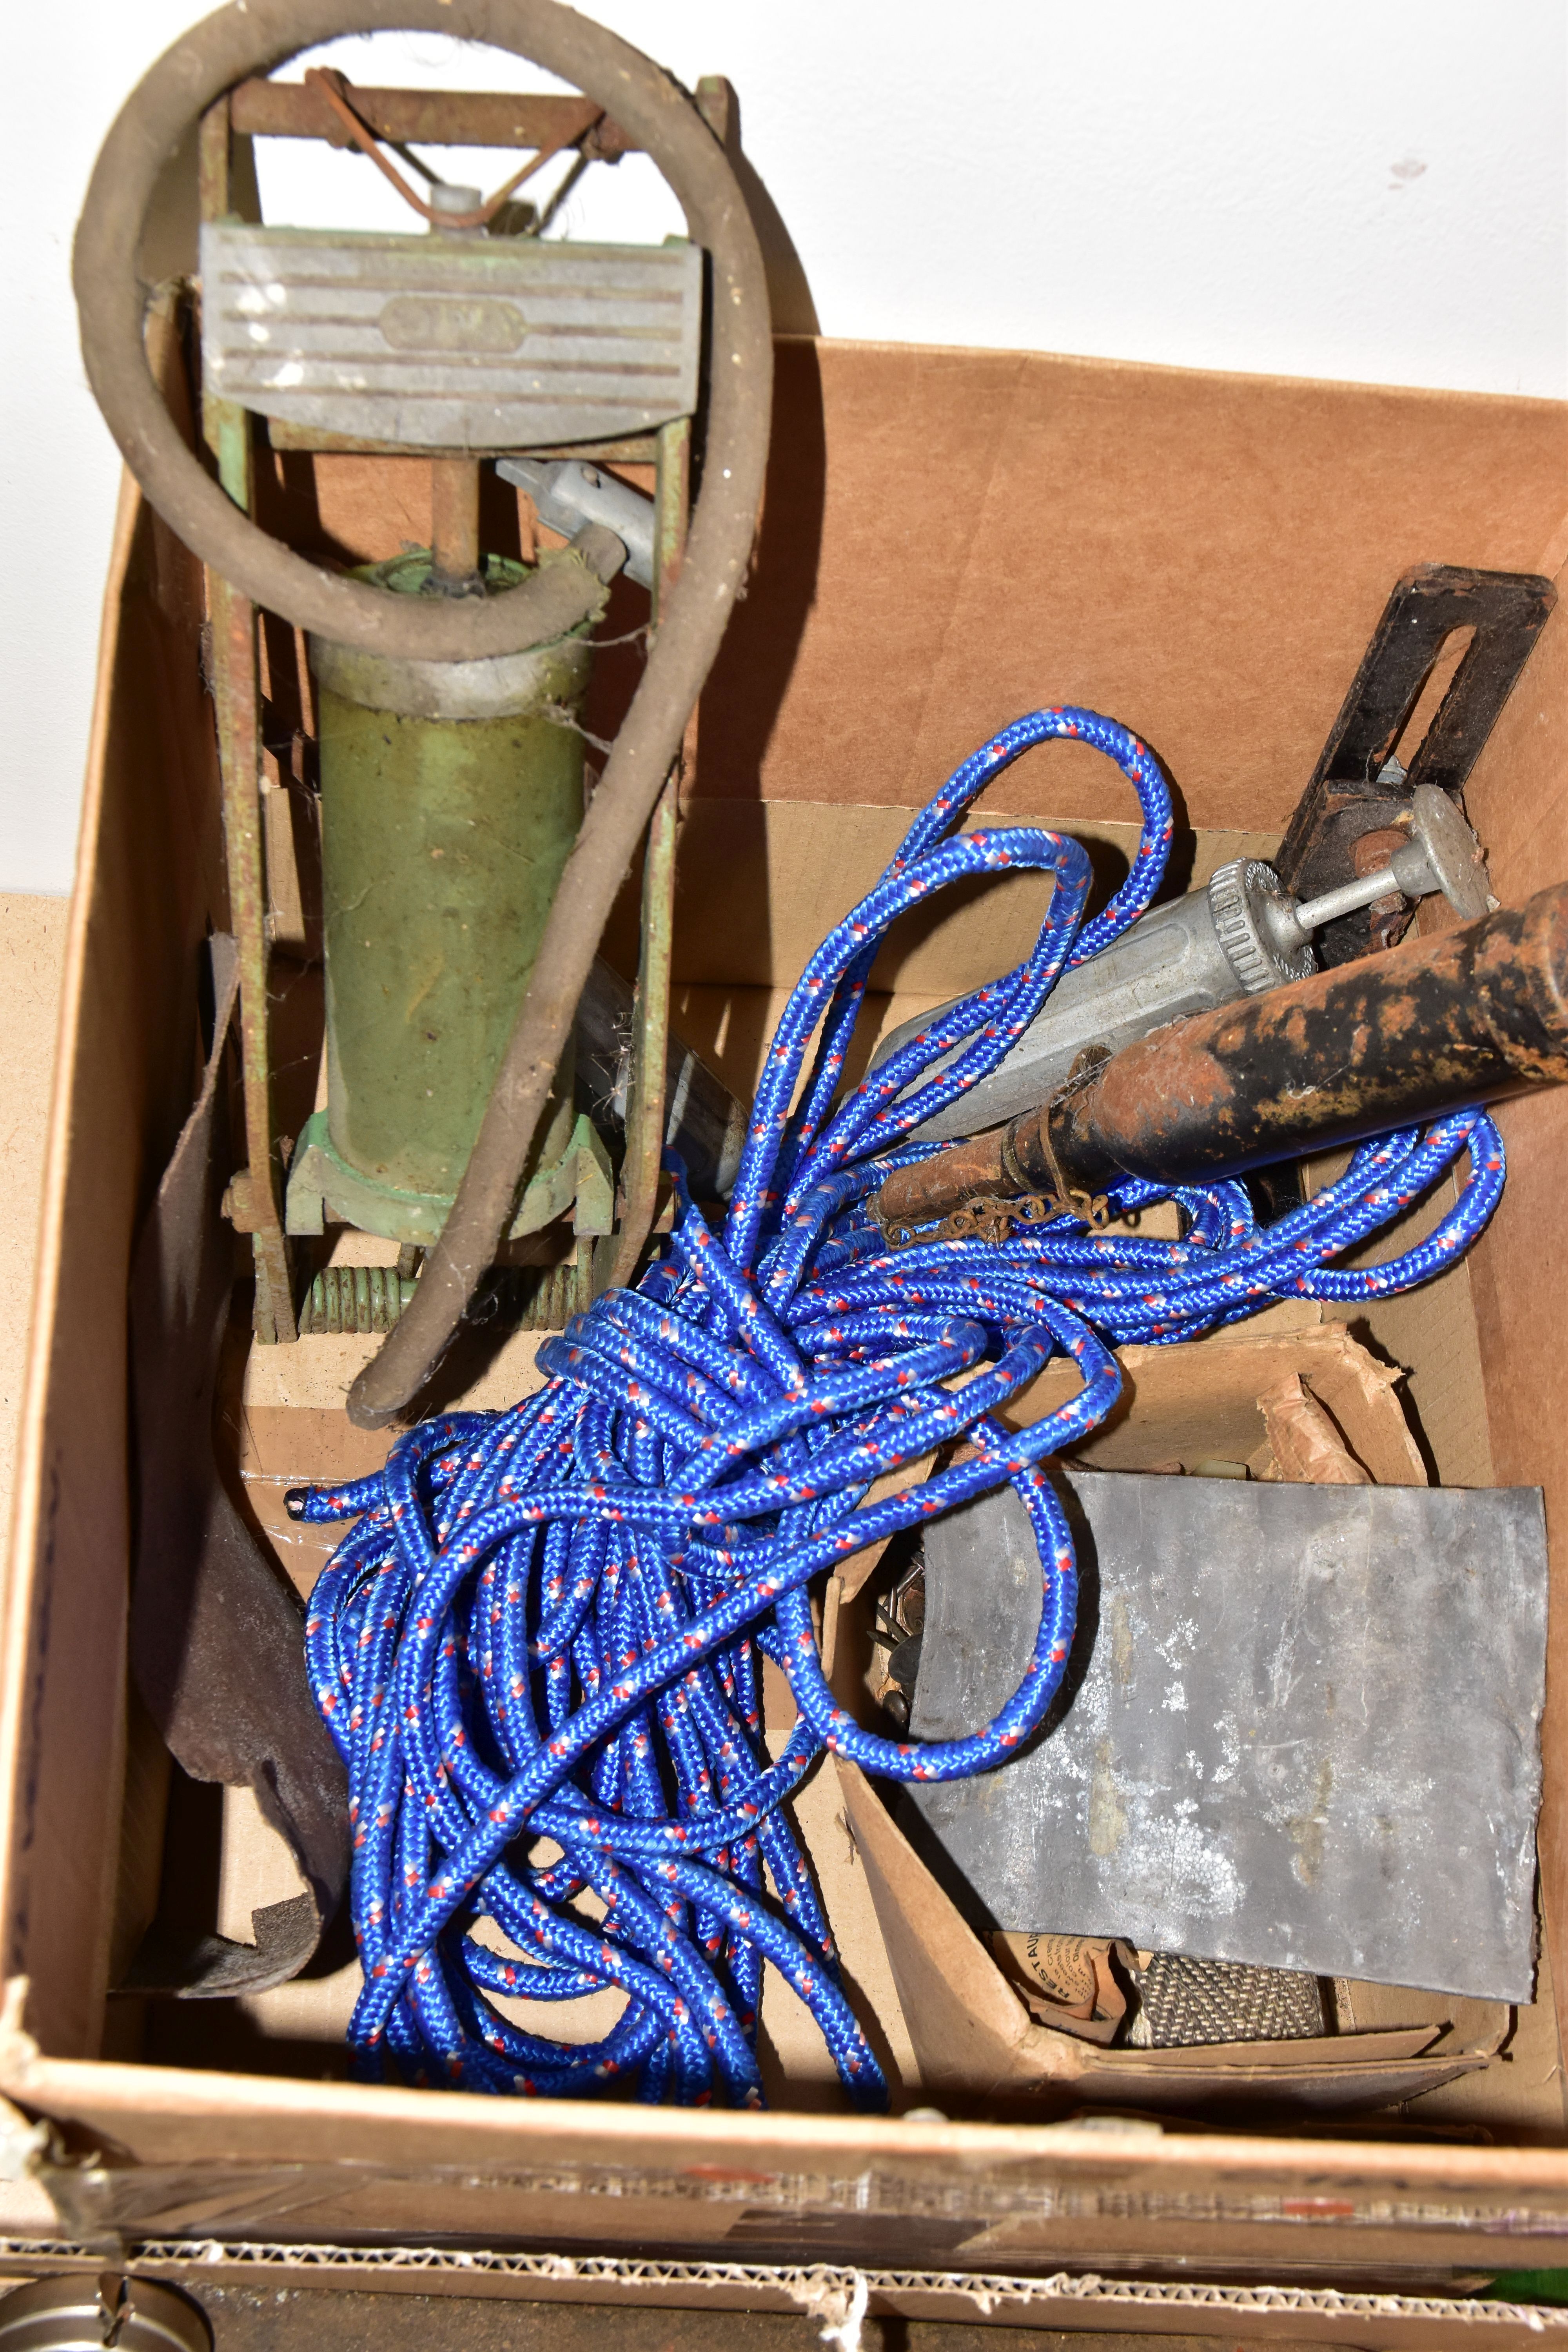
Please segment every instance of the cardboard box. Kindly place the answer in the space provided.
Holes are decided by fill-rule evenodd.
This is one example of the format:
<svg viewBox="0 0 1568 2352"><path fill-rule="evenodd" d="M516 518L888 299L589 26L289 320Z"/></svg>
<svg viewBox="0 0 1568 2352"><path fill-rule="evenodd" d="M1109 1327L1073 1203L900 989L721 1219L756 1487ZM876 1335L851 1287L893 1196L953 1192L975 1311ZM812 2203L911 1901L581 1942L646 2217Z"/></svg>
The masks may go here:
<svg viewBox="0 0 1568 2352"><path fill-rule="evenodd" d="M1025 1994L1028 1976L1003 1966L999 1944L1022 1945L1023 1935L984 1939L938 1869L938 1853L921 1842L905 1791L879 1793L855 1767L836 1760L845 1820L864 1869L924 2093L963 2114L983 2106L1015 2116L1102 2107L1194 2117L1295 2116L1308 2122L1400 2105L1485 2069L1515 2032L1508 2005L1396 1987L1335 1983L1326 2031L1308 2038L1154 2048L1095 2046L1108 2039ZM1258 1480L1426 1485L1428 1476L1398 1398L1398 1377L1312 1302L1294 1301L1192 1345L1121 1349L1124 1391L1114 1415L1071 1458L1091 1469L1167 1475L1215 1457ZM877 1731L886 1657L868 1603L879 1580L879 1548L872 1547L827 1580L823 1602L823 1659L839 1703ZM1075 1391L1069 1367L1056 1361L1018 1394L1004 1418L1024 1426L1058 1409ZM1484 2084L1465 2095L1485 2105Z"/></svg>
<svg viewBox="0 0 1568 2352"><path fill-rule="evenodd" d="M6 1979L0 2090L48 2133L11 2135L78 2239L124 2236L165 2266L204 2240L257 2242L216 2259L427 2284L443 2260L328 2254L350 2242L478 2248L500 2293L643 2293L678 2299L818 2299L857 2265L888 2310L975 2311L1023 2324L1191 2329L1194 2288L1047 2285L1061 2267L1291 2282L1286 2304L1215 2284L1209 2307L1253 2333L1377 2343L1525 2339L1520 2315L1411 2305L1391 2291L1556 2262L1568 2229L1568 2170L1557 2023L1549 1998L1519 2013L1499 2057L1411 2112L1299 2137L1124 2121L1110 2127L848 2118L787 1999L769 2010L773 2111L754 2116L370 2090L336 2078L330 1978L231 2005L133 2006L107 1998L156 1889L166 1780L127 1693L125 1607L134 1440L127 1412L125 1294L131 1244L192 1097L199 942L226 916L212 725L200 681L198 571L128 489L115 541L70 946L0 1684L0 1921ZM781 347L773 466L755 570L703 705L698 777L683 824L675 1021L741 1090L803 955L882 864L910 811L995 727L1046 700L1085 702L1137 728L1167 764L1193 833L1192 878L1279 839L1396 576L1421 560L1557 572L1568 556L1568 423L1555 404L1232 377L1087 361L786 341ZM1400 1366L1424 1466L1448 1483L1540 1483L1557 1544L1568 1521L1568 1270L1561 1196L1568 1097L1552 1094L1504 1110L1511 1177L1497 1222L1467 1264L1356 1320L1355 1332ZM1568 714L1568 614L1560 606L1477 770L1468 801L1506 903L1568 872L1561 747ZM229 1406L233 1476L271 1528L282 1482L342 1470L358 1445L335 1407L371 1340L253 1352ZM883 1026L1005 966L1040 916L1039 885L1017 877L990 897L907 921L878 968ZM373 560L426 532L427 474L419 460L293 457L279 481L294 515L342 555ZM912 2052L864 1882L825 1772L800 1809L850 1966L913 2104ZM1080 744L1036 750L995 787L985 815L1045 816L1089 837L1107 871L1135 838L1128 789ZM1555 1612L1542 1827L1544 1996L1568 1932L1568 1727L1562 1606ZM233 1803L218 1859L229 1929L276 1893L277 1854ZM531 1339L492 1367L493 1401L528 1380ZM279 995L309 1016L310 981L281 964ZM606 667L596 733L627 679Z"/></svg>

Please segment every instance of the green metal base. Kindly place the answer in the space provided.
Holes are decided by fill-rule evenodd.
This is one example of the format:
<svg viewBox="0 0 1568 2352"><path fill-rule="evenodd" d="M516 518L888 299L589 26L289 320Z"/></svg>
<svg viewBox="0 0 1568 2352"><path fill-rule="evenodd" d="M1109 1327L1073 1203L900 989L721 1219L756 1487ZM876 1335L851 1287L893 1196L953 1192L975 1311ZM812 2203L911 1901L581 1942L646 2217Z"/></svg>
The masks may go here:
<svg viewBox="0 0 1568 2352"><path fill-rule="evenodd" d="M328 1131L328 1113L323 1109L313 1113L302 1129L290 1167L286 1197L286 1231L291 1234L321 1234L330 1220L391 1240L429 1247L437 1241L452 1204L451 1198L417 1193L380 1182L350 1166L332 1147ZM578 1116L563 1157L537 1171L525 1187L509 1236L515 1239L541 1230L570 1213L578 1235L607 1235L613 1229L615 1182L606 1150L588 1117Z"/></svg>

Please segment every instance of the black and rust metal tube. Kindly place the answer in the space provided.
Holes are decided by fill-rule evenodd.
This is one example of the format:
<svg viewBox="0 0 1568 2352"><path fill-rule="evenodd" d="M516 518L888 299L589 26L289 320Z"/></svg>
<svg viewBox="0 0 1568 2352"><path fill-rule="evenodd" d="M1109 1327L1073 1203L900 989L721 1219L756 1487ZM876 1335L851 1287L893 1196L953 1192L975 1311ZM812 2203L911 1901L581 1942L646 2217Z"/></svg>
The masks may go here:
<svg viewBox="0 0 1568 2352"><path fill-rule="evenodd" d="M944 1215L971 1199L1027 1189L1008 1180L1004 1156L1010 1130L1001 1126L958 1143L923 1161L897 1171L888 1179L871 1204L884 1226L923 1223Z"/></svg>
<svg viewBox="0 0 1568 2352"><path fill-rule="evenodd" d="M890 1177L874 1204L884 1224L921 1224L979 1196L1036 1192L1093 1198L1125 1174L1168 1183L1202 1181L1426 1120L1452 1108L1568 1078L1568 884L1555 885L1517 908L1165 1025L1107 1059L1035 1111Z"/></svg>
<svg viewBox="0 0 1568 2352"><path fill-rule="evenodd" d="M1171 1182L1202 1181L1423 1121L1449 1109L1568 1077L1568 884L1555 885L1521 908L1499 911L1460 929L1290 983L1155 1031L1008 1129L1008 1157L1037 1189L1095 1195L1124 1173Z"/></svg>

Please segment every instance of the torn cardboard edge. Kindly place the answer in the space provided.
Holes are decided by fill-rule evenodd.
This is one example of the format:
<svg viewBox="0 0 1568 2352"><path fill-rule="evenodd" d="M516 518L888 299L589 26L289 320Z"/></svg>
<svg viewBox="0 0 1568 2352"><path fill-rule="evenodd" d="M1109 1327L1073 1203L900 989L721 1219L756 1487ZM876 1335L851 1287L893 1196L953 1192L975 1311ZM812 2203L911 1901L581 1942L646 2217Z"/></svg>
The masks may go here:
<svg viewBox="0 0 1568 2352"><path fill-rule="evenodd" d="M1319 1411L1311 1420L1320 1465L1325 1444L1344 1448L1375 1485L1428 1485L1428 1474L1397 1393L1404 1370L1380 1361L1339 1321L1322 1319L1291 1329L1235 1330L1169 1346L1130 1345L1115 1351L1123 1377L1123 1394L1107 1420L1086 1443L1072 1449L1072 1459L1097 1469L1149 1469L1199 1456L1228 1456L1246 1464L1273 1439L1265 1397L1275 1397L1274 1425L1281 1425L1279 1387L1296 1376ZM1062 1407L1082 1384L1074 1367L1056 1360L1012 1400L1001 1417L1013 1425L1030 1425ZM1321 1475L1285 1470L1280 1475L1318 1484Z"/></svg>
<svg viewBox="0 0 1568 2352"><path fill-rule="evenodd" d="M1121 1940L1047 1933L996 1931L990 1939L994 1958L1012 1987L1021 1994L1035 2021L1097 2044L1111 2044L1125 2022L1130 2001L1112 1961L1112 1952L1123 1976L1136 1967L1136 1954Z"/></svg>
<svg viewBox="0 0 1568 2352"><path fill-rule="evenodd" d="M1100 1470L1168 1471L1203 1458L1231 1456L1256 1478L1304 1483L1427 1485L1428 1475L1398 1394L1403 1370L1379 1362L1341 1322L1321 1320L1316 1303L1285 1301L1279 1311L1294 1327L1217 1334L1165 1347L1131 1345L1114 1351L1123 1377L1123 1394L1108 1420L1066 1458ZM835 1679L844 1613L865 1590L888 1548L887 1540L858 1554L827 1580L822 1599L822 1668L844 1705L851 1701ZM1063 1407L1082 1387L1075 1366L1058 1359L1024 1388L1000 1415L1006 1423L1031 1425ZM930 1476L936 1457L931 1454L889 1474L868 1491L873 1500Z"/></svg>
<svg viewBox="0 0 1568 2352"><path fill-rule="evenodd" d="M1286 2042L1180 2046L1156 2052L1107 2049L1035 2021L1026 2004L896 1824L873 1786L855 1766L834 1757L847 1825L863 1865L926 2095L956 2104L1016 2099L1193 2109L1206 2104L1286 2104L1304 2107L1379 2106L1411 2098L1485 2065L1508 2032L1508 2010L1485 2046L1435 2052L1445 2029L1440 2021Z"/></svg>

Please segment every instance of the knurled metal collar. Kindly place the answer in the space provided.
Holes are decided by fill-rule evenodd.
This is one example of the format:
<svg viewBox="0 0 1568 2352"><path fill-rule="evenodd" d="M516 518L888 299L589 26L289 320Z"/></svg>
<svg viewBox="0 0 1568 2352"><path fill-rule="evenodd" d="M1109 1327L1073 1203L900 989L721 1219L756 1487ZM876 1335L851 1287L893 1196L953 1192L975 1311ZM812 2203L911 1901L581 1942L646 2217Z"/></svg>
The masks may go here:
<svg viewBox="0 0 1568 2352"><path fill-rule="evenodd" d="M1270 941L1266 926L1266 909L1271 901L1285 909L1292 904L1269 865L1256 859L1238 859L1217 869L1209 882L1208 902L1216 937L1246 993L1257 993L1309 975L1317 966L1310 945L1284 952Z"/></svg>

